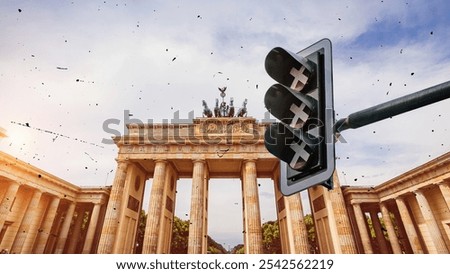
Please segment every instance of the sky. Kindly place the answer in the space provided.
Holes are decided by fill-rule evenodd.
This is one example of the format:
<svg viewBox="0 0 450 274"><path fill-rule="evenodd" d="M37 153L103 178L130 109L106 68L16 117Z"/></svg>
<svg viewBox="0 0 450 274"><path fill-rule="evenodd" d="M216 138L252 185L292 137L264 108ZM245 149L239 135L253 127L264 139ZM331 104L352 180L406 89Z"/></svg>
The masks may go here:
<svg viewBox="0 0 450 274"><path fill-rule="evenodd" d="M192 110L197 118L201 115L203 98L211 105L219 96L218 87L226 86L228 97L233 97L238 107L247 98L248 115L262 120L266 112L263 101L265 92L275 82L264 72L264 58L271 49L278 46L296 52L323 38L329 38L333 44L333 78L336 119L343 118L356 111L450 80L450 4L445 0L369 1L362 0L334 1L127 1L121 0L91 1L33 1L0 1L0 127L5 128L8 138L0 139L0 150L38 167L76 185L85 186L103 186L112 184L116 165L117 147L106 142L112 136L103 126L110 119L120 119L120 124L113 127L122 134L130 112L133 119L155 122L173 118L177 110L180 118L187 118ZM344 143L336 143L336 165L341 185L377 185L450 151L450 99L361 128L343 131ZM210 180L209 234L226 248L242 242L241 183L237 180ZM273 185L270 181L261 181L260 198L263 222L275 219ZM190 181L180 180L177 195L176 214L183 219L189 218Z"/></svg>

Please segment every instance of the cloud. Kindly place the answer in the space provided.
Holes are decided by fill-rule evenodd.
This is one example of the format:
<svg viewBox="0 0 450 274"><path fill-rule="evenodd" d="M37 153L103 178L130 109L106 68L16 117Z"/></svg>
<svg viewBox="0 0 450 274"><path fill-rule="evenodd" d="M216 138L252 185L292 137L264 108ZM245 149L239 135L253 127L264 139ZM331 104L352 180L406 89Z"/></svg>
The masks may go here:
<svg viewBox="0 0 450 274"><path fill-rule="evenodd" d="M338 154L338 169L352 179L347 184L364 184L375 185L383 182L433 158L449 150L450 144L446 141L450 136L445 120L448 115L448 102L444 101L358 129L343 131L347 144L337 144ZM427 39L407 42L402 40L396 44L376 48L368 53L362 48L358 51L352 53L353 58L339 59L335 63L335 108L338 118L342 118L353 112L403 96L440 83L447 81L446 71L450 63L447 52L439 50L441 46L437 41L441 40L429 34Z"/></svg>

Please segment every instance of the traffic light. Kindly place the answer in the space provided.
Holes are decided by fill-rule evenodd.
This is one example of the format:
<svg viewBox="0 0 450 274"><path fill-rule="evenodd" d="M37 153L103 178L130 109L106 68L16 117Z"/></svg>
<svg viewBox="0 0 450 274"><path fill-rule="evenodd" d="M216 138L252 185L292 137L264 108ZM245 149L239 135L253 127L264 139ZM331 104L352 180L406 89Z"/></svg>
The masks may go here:
<svg viewBox="0 0 450 274"><path fill-rule="evenodd" d="M279 47L272 49L268 54L265 60L265 67L267 72L277 83L270 87L266 93L264 99L265 105L269 112L281 121L268 126L265 133L265 145L269 152L281 160L281 168L280 190L286 196L320 184L330 189L334 186L331 179L335 168L334 135L334 120L332 76L331 40L324 39L295 54Z"/></svg>

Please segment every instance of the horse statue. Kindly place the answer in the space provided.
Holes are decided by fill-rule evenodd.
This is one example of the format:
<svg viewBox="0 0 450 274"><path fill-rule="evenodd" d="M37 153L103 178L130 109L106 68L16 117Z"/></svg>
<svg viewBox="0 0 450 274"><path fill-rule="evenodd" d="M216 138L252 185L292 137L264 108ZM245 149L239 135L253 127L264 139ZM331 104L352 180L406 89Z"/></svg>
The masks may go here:
<svg viewBox="0 0 450 274"><path fill-rule="evenodd" d="M203 110L203 117L208 117L208 118L212 117L213 113L212 112L207 105L206 101L204 100L202 100L202 104L204 109Z"/></svg>
<svg viewBox="0 0 450 274"><path fill-rule="evenodd" d="M234 117L235 111L235 107L233 105L234 100L232 96L230 99L230 103L229 108L228 117Z"/></svg>
<svg viewBox="0 0 450 274"><path fill-rule="evenodd" d="M219 100L216 98L215 106L214 111L214 116L216 117L220 117L220 111L219 104Z"/></svg>
<svg viewBox="0 0 450 274"><path fill-rule="evenodd" d="M227 106L226 102L221 102L220 107L220 117L227 117L228 113L228 104Z"/></svg>
<svg viewBox="0 0 450 274"><path fill-rule="evenodd" d="M237 117L246 117L247 115L247 106L246 108L247 103L247 99L245 99L243 103L242 108L240 108L238 112Z"/></svg>

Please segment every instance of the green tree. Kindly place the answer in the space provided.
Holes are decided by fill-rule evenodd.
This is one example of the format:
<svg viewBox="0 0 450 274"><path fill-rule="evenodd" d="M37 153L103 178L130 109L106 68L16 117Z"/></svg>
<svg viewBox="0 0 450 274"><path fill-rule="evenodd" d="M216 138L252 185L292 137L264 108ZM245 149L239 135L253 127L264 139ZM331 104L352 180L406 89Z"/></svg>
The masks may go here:
<svg viewBox="0 0 450 274"><path fill-rule="evenodd" d="M310 253L314 254L319 252L319 249L317 240L316 233L315 229L313 216L310 214L308 214L304 216L304 222L307 230L309 247L310 247Z"/></svg>
<svg viewBox="0 0 450 274"><path fill-rule="evenodd" d="M171 242L170 253L175 254L187 254L188 248L189 226L189 220L183 220L175 216L174 217L172 231L172 238ZM147 216L144 210L141 210L137 232L136 239L136 244L137 242L135 253L140 254L142 253L142 248L144 239ZM208 243L208 253L213 254L223 254L227 253L226 249L220 244L219 244L209 236L207 237Z"/></svg>
<svg viewBox="0 0 450 274"><path fill-rule="evenodd" d="M262 225L263 235L263 243L264 253L269 254L281 254L282 252L280 236L279 228L278 223L277 221L268 221Z"/></svg>
<svg viewBox="0 0 450 274"><path fill-rule="evenodd" d="M189 225L189 220L182 220L174 215L172 233L171 250L169 251L173 254L187 254L188 248Z"/></svg>
<svg viewBox="0 0 450 274"><path fill-rule="evenodd" d="M243 244L239 244L235 246L235 248L234 246L230 252L232 254L242 254L246 253L244 251L244 246Z"/></svg>
<svg viewBox="0 0 450 274"><path fill-rule="evenodd" d="M207 237L208 241L208 253L211 254L224 254L228 253L226 249L220 244L218 243L209 236Z"/></svg>
<svg viewBox="0 0 450 274"><path fill-rule="evenodd" d="M265 254L281 254L282 252L280 236L278 221L269 221L263 224L262 223L263 245L263 250ZM239 244L232 248L230 253L235 254L245 254L244 244Z"/></svg>
<svg viewBox="0 0 450 274"><path fill-rule="evenodd" d="M144 238L145 232L146 223L147 217L145 210L141 210L140 213L139 219L139 223L137 228L136 241L136 246L135 253L137 254L141 254L142 252Z"/></svg>

